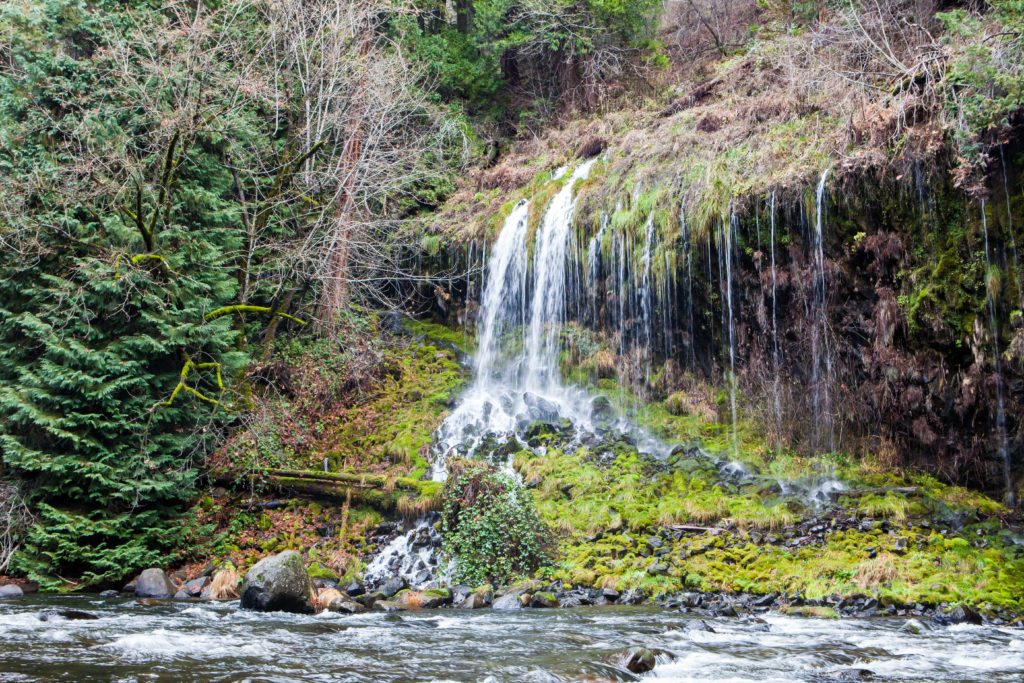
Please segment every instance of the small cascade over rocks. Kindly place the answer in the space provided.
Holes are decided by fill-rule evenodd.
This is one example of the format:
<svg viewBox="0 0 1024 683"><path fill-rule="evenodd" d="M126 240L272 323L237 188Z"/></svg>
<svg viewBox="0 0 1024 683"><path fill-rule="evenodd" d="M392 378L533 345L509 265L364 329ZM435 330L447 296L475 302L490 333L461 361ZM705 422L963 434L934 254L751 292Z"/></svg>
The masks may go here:
<svg viewBox="0 0 1024 683"><path fill-rule="evenodd" d="M488 259L478 324L478 347L474 363L475 379L457 406L435 434L431 478L440 482L447 478L446 459L452 455L486 457L506 468L514 453L529 446L531 432L543 425L545 429L570 434L575 444L611 432L628 439L635 430L612 409L606 398L593 396L581 388L563 384L560 368L562 326L566 319L569 250L576 202L573 185L588 176L596 158L581 163L570 174L567 170L554 173L553 179L565 177L564 184L547 206L534 240L532 262L528 257L528 235L529 201L519 202L509 214ZM641 449L650 450L664 447L645 435L640 435Z"/></svg>
<svg viewBox="0 0 1024 683"><path fill-rule="evenodd" d="M438 513L431 513L415 522L409 530L405 531L399 526L388 524L378 527L378 537L385 544L367 565L363 573L364 586L370 591L381 590L390 585L395 588L394 593L403 588L425 589L436 588L446 572L440 557L441 537L434 524L440 519Z"/></svg>

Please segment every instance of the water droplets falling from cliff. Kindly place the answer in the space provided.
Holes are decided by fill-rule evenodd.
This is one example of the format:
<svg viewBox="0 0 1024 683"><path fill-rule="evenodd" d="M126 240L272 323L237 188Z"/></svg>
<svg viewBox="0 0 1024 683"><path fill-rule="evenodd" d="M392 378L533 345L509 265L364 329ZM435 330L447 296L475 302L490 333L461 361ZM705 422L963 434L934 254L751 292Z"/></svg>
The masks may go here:
<svg viewBox="0 0 1024 683"><path fill-rule="evenodd" d="M989 315L989 330L992 346L996 401L995 425L998 455L1002 463L1006 498L1009 505L1015 505L1008 436L1006 426L1006 416L1002 366L1000 351L998 318L996 298L996 288L991 278L998 278L998 274L994 273L991 253L986 210L986 202L982 199L980 208L981 212L981 223L984 240L986 301Z"/></svg>
<svg viewBox="0 0 1024 683"><path fill-rule="evenodd" d="M731 424L731 445L733 457L738 454L737 426L738 422L737 414L736 355L736 334L733 298L733 241L738 221L735 213L730 212L729 220L723 220L722 226L724 241L723 249L725 265L725 281L724 285L727 310L728 372L725 379L729 392Z"/></svg>
<svg viewBox="0 0 1024 683"><path fill-rule="evenodd" d="M816 451L835 451L831 395L831 385L833 378L833 370L828 338L827 283L825 268L824 237L826 214L825 191L830 169L826 168L820 177L815 196L815 219L813 240L814 288L812 303L814 309L811 324L812 370L812 387L814 394L816 429Z"/></svg>
<svg viewBox="0 0 1024 683"><path fill-rule="evenodd" d="M772 191L769 203L770 243L771 310L772 350L772 365L773 371L772 388L773 415L775 422L775 433L777 438L781 434L782 424L781 389L781 358L778 329L778 283L776 257L776 194Z"/></svg>

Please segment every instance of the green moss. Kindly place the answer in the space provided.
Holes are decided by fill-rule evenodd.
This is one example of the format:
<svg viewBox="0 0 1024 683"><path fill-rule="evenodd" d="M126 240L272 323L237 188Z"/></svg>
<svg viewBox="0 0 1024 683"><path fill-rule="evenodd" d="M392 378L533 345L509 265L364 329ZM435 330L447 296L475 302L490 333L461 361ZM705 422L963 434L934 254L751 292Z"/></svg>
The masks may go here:
<svg viewBox="0 0 1024 683"><path fill-rule="evenodd" d="M307 570L308 574L311 579L323 579L335 581L339 581L340 577L333 571L324 566L318 562L311 563Z"/></svg>
<svg viewBox="0 0 1024 683"><path fill-rule="evenodd" d="M457 329L423 320L411 318L403 318L402 325L413 334L424 338L428 344L439 345L446 345L465 354L471 353L475 345L475 341L471 333L461 328Z"/></svg>

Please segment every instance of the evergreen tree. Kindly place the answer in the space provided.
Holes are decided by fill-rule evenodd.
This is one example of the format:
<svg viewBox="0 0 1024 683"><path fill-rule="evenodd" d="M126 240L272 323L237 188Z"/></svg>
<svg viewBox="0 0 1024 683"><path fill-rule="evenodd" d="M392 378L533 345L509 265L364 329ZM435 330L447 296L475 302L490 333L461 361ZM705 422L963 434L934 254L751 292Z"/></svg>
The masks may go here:
<svg viewBox="0 0 1024 683"><path fill-rule="evenodd" d="M226 401L227 383L245 362L233 316L209 316L218 308L236 303L235 264L240 243L239 208L232 194L234 178L224 162L225 132L239 120L227 119L213 133L195 125L200 114L180 116L182 74L172 68L146 81L144 55L127 53L147 92L126 92L114 49L139 30L167 30L167 18L143 4L106 17L103 8L68 0L45 3L35 11L12 5L1 11L0 21L9 27L12 67L0 77L0 191L0 239L7 244L0 254L0 452L5 473L24 480L38 518L13 566L50 588L63 584L59 577L81 577L80 586L117 580L140 568L167 562L186 544L188 531L182 512L194 488L194 465L212 441Z"/></svg>

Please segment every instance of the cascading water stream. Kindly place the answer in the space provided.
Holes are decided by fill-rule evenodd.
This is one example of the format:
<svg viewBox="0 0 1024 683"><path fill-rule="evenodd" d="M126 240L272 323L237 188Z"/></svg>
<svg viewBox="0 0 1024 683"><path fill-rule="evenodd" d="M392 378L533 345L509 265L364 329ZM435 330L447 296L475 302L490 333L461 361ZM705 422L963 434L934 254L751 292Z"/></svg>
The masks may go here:
<svg viewBox="0 0 1024 683"><path fill-rule="evenodd" d="M735 336L735 324L733 304L732 262L733 254L733 234L738 220L735 213L731 212L728 221L723 220L723 225L725 241L724 249L725 269L725 285L728 316L729 372L726 379L729 390L731 419L731 441L732 453L734 457L738 454L738 443L735 358L736 353Z"/></svg>
<svg viewBox="0 0 1024 683"><path fill-rule="evenodd" d="M780 388L780 349L778 335L777 302L777 272L775 248L776 240L775 232L776 228L776 196L773 191L770 197L770 255L772 318L772 342L773 384L772 393L774 413L776 424L776 439L781 433L782 418Z"/></svg>
<svg viewBox="0 0 1024 683"><path fill-rule="evenodd" d="M1012 203L1009 188L1008 175L1004 152L1002 146L1000 146L1000 158L1002 170L1002 176L1007 216L1007 234L1009 241L1014 267L1014 272L1018 294L1022 307L1024 307L1024 280L1021 273L1013 222Z"/></svg>
<svg viewBox="0 0 1024 683"><path fill-rule="evenodd" d="M830 390L833 372L827 332L828 323L826 306L827 292L823 238L825 215L825 190L830 168L826 168L822 174L816 189L816 206L814 244L814 263L815 271L814 294L814 319L812 323L812 382L815 395L815 407L818 430L824 429L828 451L835 451Z"/></svg>
<svg viewBox="0 0 1024 683"><path fill-rule="evenodd" d="M580 388L563 386L559 367L560 335L566 312L567 256L575 206L574 184L587 176L595 160L580 163L548 205L535 239L532 279L527 264L528 202L517 204L507 218L490 255L478 322L478 342L473 383L435 435L431 476L435 481L447 478L446 459L452 453L474 455L487 439L514 440L516 429L536 419L551 421L568 418L577 429L592 431L590 397ZM515 330L523 330L518 349Z"/></svg>
<svg viewBox="0 0 1024 683"><path fill-rule="evenodd" d="M990 333L992 342L993 364L995 375L996 403L996 432L999 454L1002 461L1007 504L1012 507L1016 504L1012 480L1009 446L1006 424L1005 404L1000 350L998 320L994 290L989 281L992 266L986 209L986 202L981 200L981 221L984 239L986 269L985 282L987 307L989 315Z"/></svg>
<svg viewBox="0 0 1024 683"><path fill-rule="evenodd" d="M646 225L644 246L641 259L642 269L641 309L644 338L643 360L645 367L645 388L650 382L650 370L652 363L652 320L653 316L651 290L651 266L654 229L653 215L648 218Z"/></svg>
<svg viewBox="0 0 1024 683"><path fill-rule="evenodd" d="M686 261L688 331L689 337L688 341L689 351L689 369L692 373L696 369L695 330L693 301L692 246L686 219L686 209L684 203L680 208L680 225L683 241L683 254Z"/></svg>

